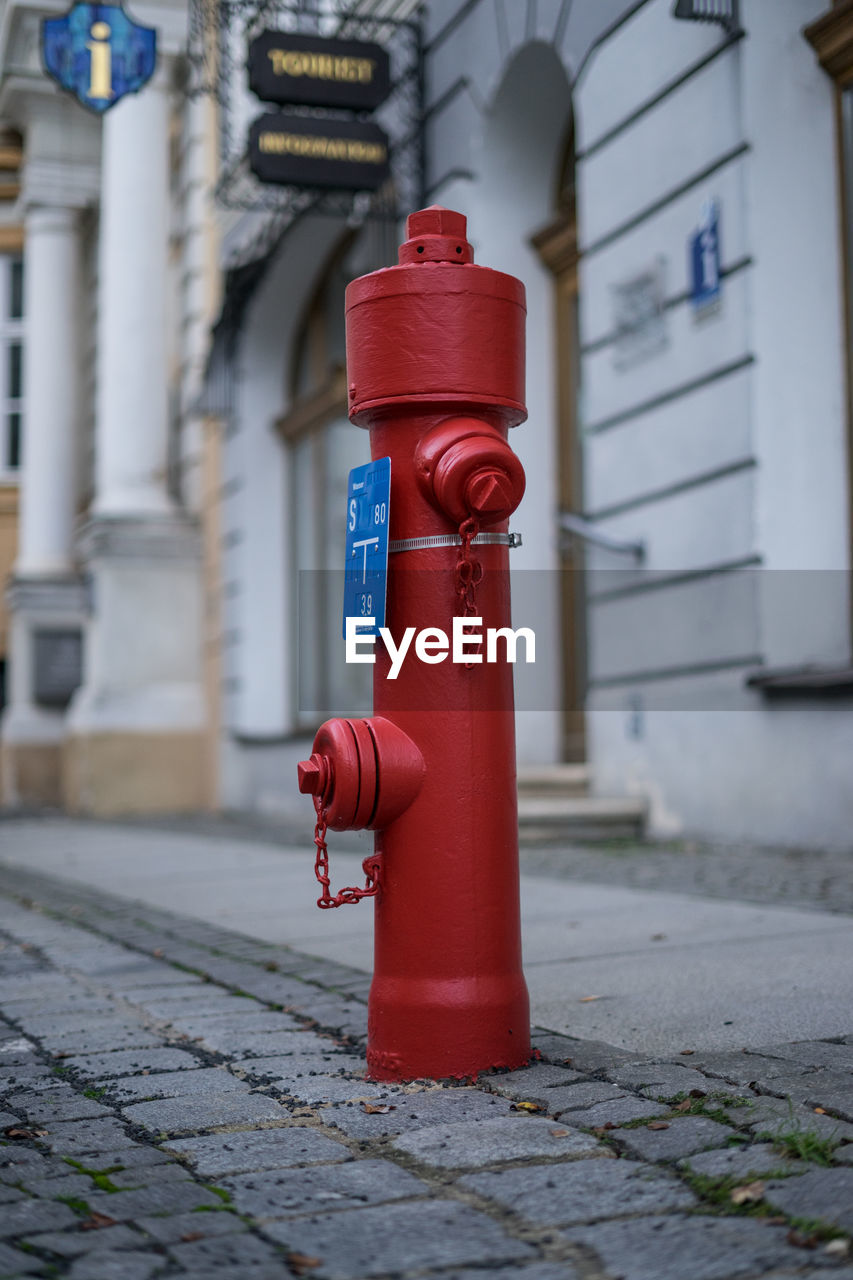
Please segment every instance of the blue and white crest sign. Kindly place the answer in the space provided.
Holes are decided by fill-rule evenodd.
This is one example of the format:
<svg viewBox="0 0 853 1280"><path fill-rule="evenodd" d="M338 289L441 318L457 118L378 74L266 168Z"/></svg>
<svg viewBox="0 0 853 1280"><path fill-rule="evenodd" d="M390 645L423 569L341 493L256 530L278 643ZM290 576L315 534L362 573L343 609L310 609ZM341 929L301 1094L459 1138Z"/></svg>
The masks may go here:
<svg viewBox="0 0 853 1280"><path fill-rule="evenodd" d="M62 17L43 19L42 48L44 64L48 73L83 105L99 113L104 112L128 94L140 90L153 74L156 63L156 30L136 23L116 4L77 3Z"/></svg>

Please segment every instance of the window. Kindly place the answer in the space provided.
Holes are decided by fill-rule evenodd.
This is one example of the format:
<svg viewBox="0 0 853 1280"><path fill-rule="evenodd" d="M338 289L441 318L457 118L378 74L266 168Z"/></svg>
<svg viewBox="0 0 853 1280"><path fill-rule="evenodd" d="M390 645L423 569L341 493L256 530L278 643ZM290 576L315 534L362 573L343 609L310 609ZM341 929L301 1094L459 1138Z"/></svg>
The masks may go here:
<svg viewBox="0 0 853 1280"><path fill-rule="evenodd" d="M24 411L23 388L24 328L23 303L23 262L21 257L0 256L0 473L15 473L20 465Z"/></svg>

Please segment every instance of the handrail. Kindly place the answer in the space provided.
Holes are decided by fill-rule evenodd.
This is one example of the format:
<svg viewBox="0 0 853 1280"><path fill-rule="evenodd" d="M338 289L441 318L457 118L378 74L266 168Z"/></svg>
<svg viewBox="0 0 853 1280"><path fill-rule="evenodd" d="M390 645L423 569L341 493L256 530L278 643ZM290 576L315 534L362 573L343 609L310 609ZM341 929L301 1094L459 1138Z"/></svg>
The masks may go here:
<svg viewBox="0 0 853 1280"><path fill-rule="evenodd" d="M629 555L639 562L644 560L646 555L646 544L644 540L631 541L615 538L596 529L592 523L575 513L561 512L559 516L559 525L560 529L584 541L617 554Z"/></svg>

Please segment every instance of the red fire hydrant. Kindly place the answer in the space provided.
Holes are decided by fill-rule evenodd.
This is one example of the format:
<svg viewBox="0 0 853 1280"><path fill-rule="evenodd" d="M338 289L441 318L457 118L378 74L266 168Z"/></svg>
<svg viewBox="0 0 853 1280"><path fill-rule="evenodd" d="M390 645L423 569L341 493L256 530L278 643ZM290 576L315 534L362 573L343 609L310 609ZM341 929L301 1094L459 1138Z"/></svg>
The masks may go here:
<svg viewBox="0 0 853 1280"><path fill-rule="evenodd" d="M328 721L317 731L311 759L299 765L299 790L315 795L321 907L375 896L375 966L369 1001L367 1060L370 1077L377 1080L473 1076L490 1067L523 1065L530 1057L528 996L521 965L512 665L469 642L463 661L442 660L424 643L421 658L410 651L393 679L387 646L376 640L373 718ZM510 627L508 518L524 496L524 470L507 443L508 428L524 421L524 287L516 278L474 264L463 215L436 206L410 215L398 265L355 280L346 290L347 356L351 421L370 430L372 459L391 457L390 542L386 625L397 647L406 628L452 630L454 618L483 619L471 634ZM365 859L366 887L330 894L325 828L376 830L375 854Z"/></svg>

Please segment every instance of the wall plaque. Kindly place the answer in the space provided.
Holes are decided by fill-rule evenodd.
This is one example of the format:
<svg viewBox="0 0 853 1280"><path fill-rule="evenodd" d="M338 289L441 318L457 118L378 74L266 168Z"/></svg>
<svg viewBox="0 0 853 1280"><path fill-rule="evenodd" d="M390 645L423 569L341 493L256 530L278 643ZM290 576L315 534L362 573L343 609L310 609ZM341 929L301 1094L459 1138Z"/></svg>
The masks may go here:
<svg viewBox="0 0 853 1280"><path fill-rule="evenodd" d="M261 100L283 104L323 106L371 111L386 99L391 89L389 55L379 44L267 30L250 43L248 55L249 87Z"/></svg>
<svg viewBox="0 0 853 1280"><path fill-rule="evenodd" d="M378 125L368 121L307 117L285 112L265 114L254 121L249 131L249 161L252 172L264 183L334 188L348 190L376 190L390 173L388 137Z"/></svg>

